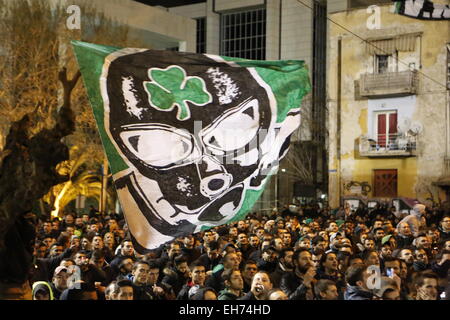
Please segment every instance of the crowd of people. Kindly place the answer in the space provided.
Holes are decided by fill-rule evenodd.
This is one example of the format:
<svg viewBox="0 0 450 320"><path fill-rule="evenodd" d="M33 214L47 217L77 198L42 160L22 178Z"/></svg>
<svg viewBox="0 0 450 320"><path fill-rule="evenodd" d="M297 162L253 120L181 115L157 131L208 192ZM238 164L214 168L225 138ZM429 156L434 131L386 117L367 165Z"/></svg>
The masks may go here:
<svg viewBox="0 0 450 320"><path fill-rule="evenodd" d="M251 213L244 220L183 237L143 255L135 250L124 219L117 214L103 215L94 211L79 215L68 213L61 219L34 219L37 235L34 249L32 266L28 277L34 300L40 300L276 300L449 300L450 234L450 212L429 208L417 203L409 214L399 214L395 208L379 206L372 209L361 206L354 210L347 206L334 211L316 206L291 208L287 206L269 214Z"/></svg>

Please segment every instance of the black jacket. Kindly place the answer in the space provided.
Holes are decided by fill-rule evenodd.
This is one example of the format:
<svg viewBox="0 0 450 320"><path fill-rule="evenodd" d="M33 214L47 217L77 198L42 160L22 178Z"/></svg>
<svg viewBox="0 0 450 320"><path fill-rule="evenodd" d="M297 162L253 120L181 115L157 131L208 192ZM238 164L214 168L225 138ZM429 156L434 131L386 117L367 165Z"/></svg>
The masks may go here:
<svg viewBox="0 0 450 320"><path fill-rule="evenodd" d="M253 293L250 291L243 296L237 299L238 300L257 300Z"/></svg>
<svg viewBox="0 0 450 320"><path fill-rule="evenodd" d="M280 286L281 279L283 275L291 271L287 271L283 270L279 263L278 263L275 269L276 270L271 273L271 278L273 285L274 288L279 288Z"/></svg>
<svg viewBox="0 0 450 320"><path fill-rule="evenodd" d="M294 271L286 273L282 277L280 283L280 289L285 292L290 300L306 300L306 296L308 288L303 284L303 280L296 275Z"/></svg>
<svg viewBox="0 0 450 320"><path fill-rule="evenodd" d="M266 261L262 258L260 258L257 263L257 265L258 269L270 273L274 272L277 266L277 262L276 261L272 262L268 262Z"/></svg>
<svg viewBox="0 0 450 320"><path fill-rule="evenodd" d="M177 270L170 268L166 269L168 270L164 270L165 275L163 279L162 278L162 283L169 285L173 290L176 295L178 295L178 294L184 285L185 284L186 284L188 280L185 276L185 275L181 273Z"/></svg>
<svg viewBox="0 0 450 320"><path fill-rule="evenodd" d="M197 260L199 262L203 265L204 265L206 270L211 270L220 263L220 257L213 260L212 261L206 253L202 254Z"/></svg>
<svg viewBox="0 0 450 320"><path fill-rule="evenodd" d="M222 272L223 274L224 269L222 269L212 274L206 281L205 286L207 287L211 287L218 292L222 291L225 287L224 281L222 277Z"/></svg>

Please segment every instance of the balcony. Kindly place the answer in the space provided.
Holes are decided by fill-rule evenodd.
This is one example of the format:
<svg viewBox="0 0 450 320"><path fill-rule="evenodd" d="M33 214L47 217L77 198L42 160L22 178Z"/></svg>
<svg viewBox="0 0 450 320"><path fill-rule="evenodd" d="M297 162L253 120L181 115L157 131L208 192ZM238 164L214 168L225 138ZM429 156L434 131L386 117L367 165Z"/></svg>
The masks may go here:
<svg viewBox="0 0 450 320"><path fill-rule="evenodd" d="M376 74L362 74L360 80L360 96L367 97L375 97L379 98L386 97L396 97L416 94L418 77L416 71L411 71L396 72L391 72Z"/></svg>
<svg viewBox="0 0 450 320"><path fill-rule="evenodd" d="M374 158L379 157L389 158L396 157L411 157L416 156L416 136L409 135L403 134L379 134L377 140L371 139L366 136L359 137L359 153L361 157L370 157Z"/></svg>

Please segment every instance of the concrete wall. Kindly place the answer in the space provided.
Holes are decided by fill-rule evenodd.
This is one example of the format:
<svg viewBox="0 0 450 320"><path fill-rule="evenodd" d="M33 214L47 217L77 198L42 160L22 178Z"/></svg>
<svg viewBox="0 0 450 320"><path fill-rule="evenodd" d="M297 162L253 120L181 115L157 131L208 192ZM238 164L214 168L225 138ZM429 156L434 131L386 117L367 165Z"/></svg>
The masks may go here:
<svg viewBox="0 0 450 320"><path fill-rule="evenodd" d="M87 1L81 0L49 0L55 3L61 3L65 1L68 6L74 4L87 3L95 8L100 12L104 13L106 17L111 18L130 27L130 36L143 39L147 43L152 43L152 48L159 49L163 49L171 47L179 46L181 51L190 51L194 52L196 47L196 22L190 18L177 15L171 13L166 10L129 0L93 0ZM81 12L81 20L83 14Z"/></svg>
<svg viewBox="0 0 450 320"><path fill-rule="evenodd" d="M355 90L354 81L359 79L361 74L371 72L370 56L366 53L363 41L334 24L329 23L329 42L327 87L329 99L329 159L330 179L329 183L330 203L332 207L339 205L339 191L344 183L352 180L373 183L372 169L398 169L398 196L417 198L423 202L432 193L436 199L438 195L443 199L443 191L431 185L444 173L445 140L444 138L446 130L445 111L448 106L445 87L446 65L446 43L450 42L450 21L423 21L394 14L389 11L390 5L381 6L381 30L368 30L366 24L368 15L364 9L332 14L331 18L364 39L380 34L388 34L393 33L402 34L413 31L422 31L422 48L416 45L416 51L401 53L400 60L408 62L419 58L422 65L418 92L415 98L415 106L409 110L412 122L420 122L424 128L423 132L418 136L417 157L407 158L376 159L359 157L355 151L358 136L369 133L372 110L369 106L369 100L355 100ZM342 113L337 115L337 45L339 36L342 40ZM341 120L341 161L339 161L337 152L338 144L337 120L339 116Z"/></svg>

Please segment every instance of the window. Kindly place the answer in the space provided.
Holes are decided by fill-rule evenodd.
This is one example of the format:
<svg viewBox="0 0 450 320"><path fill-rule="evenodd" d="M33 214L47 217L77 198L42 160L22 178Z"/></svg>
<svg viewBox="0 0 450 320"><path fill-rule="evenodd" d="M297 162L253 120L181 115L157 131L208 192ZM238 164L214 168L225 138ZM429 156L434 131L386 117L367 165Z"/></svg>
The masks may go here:
<svg viewBox="0 0 450 320"><path fill-rule="evenodd" d="M374 172L374 192L373 197L397 197L397 169L375 169Z"/></svg>
<svg viewBox="0 0 450 320"><path fill-rule="evenodd" d="M380 147L389 147L389 145L394 143L397 138L398 133L397 130L397 111L388 111L384 112L375 112L375 129L377 145Z"/></svg>
<svg viewBox="0 0 450 320"><path fill-rule="evenodd" d="M220 51L221 55L251 59L265 60L266 24L266 12L265 8L255 9L255 10L230 13L223 14L221 17L221 40Z"/></svg>
<svg viewBox="0 0 450 320"><path fill-rule="evenodd" d="M389 55L376 55L376 73L380 74L383 73L387 73L389 69L389 65L388 63L389 59Z"/></svg>
<svg viewBox="0 0 450 320"><path fill-rule="evenodd" d="M197 25L196 38L197 45L196 43L196 52L199 53L205 53L206 51L206 18L204 17L202 18L197 18L196 21Z"/></svg>

